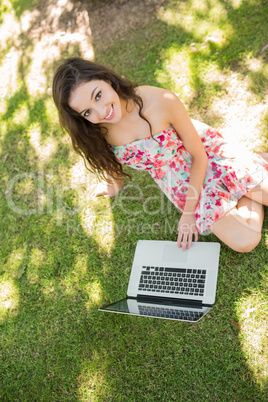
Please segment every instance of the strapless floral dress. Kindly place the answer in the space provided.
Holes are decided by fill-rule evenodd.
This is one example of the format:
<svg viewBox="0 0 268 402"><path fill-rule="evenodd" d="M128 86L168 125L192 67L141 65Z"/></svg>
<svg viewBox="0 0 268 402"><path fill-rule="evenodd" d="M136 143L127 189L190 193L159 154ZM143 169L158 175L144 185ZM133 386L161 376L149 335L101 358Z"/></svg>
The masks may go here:
<svg viewBox="0 0 268 402"><path fill-rule="evenodd" d="M220 133L203 123L192 120L206 151L208 159L206 174L195 212L196 225L200 234L209 234L211 225L236 205L239 199L255 186L263 181L268 174L268 164L259 156L251 152L226 142ZM121 163L139 170L147 170L155 181L173 204L183 212L189 184L191 164L192 159L172 126L169 128L156 135L121 146L112 147L114 154Z"/></svg>

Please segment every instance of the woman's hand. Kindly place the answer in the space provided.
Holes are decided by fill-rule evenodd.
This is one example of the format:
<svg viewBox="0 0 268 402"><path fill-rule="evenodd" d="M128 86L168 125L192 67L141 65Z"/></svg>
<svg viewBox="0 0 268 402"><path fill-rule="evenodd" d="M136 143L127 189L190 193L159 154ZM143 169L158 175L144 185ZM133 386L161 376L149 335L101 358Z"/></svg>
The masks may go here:
<svg viewBox="0 0 268 402"><path fill-rule="evenodd" d="M184 212L186 213L183 213L180 219L178 227L178 237L177 241L178 247L182 246L182 250L185 251L186 249L191 247L193 234L194 236L194 241L198 241L198 233L195 220L195 215L194 213L190 213Z"/></svg>
<svg viewBox="0 0 268 402"><path fill-rule="evenodd" d="M92 195L93 198L103 195L105 198L115 197L113 196L117 195L123 186L123 180L119 180L117 181L110 181L112 182L103 181L99 182L93 192Z"/></svg>

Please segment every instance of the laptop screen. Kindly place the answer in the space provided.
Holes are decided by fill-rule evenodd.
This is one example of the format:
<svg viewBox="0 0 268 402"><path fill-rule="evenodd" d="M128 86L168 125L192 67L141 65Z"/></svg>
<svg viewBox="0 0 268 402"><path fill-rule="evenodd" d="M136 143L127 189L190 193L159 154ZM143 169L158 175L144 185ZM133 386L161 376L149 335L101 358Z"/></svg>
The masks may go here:
<svg viewBox="0 0 268 402"><path fill-rule="evenodd" d="M99 309L100 311L104 311L116 313L129 314L133 315L175 320L183 321L196 322L200 320L213 307L201 306L189 306L169 304L162 304L149 302L139 301L135 299L126 298Z"/></svg>

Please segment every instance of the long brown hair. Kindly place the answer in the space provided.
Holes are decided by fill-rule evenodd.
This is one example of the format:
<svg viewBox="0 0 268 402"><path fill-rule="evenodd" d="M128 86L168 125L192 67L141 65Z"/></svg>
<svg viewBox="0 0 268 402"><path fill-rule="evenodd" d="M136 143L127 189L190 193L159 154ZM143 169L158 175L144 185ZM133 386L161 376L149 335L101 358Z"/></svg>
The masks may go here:
<svg viewBox="0 0 268 402"><path fill-rule="evenodd" d="M122 166L117 160L105 138L108 130L90 122L83 117L69 106L69 101L71 93L78 85L94 80L102 80L110 83L120 98L126 100L127 104L131 100L138 106L140 117L144 119L149 125L151 137L152 133L151 123L142 115L143 102L140 96L137 95L135 91L136 85L118 75L109 69L103 66L81 58L70 58L58 67L54 77L52 91L55 104L58 110L61 127L70 134L74 150L80 154L84 159L89 170L95 172L99 176L106 179L110 176L115 178L127 174L123 172Z"/></svg>

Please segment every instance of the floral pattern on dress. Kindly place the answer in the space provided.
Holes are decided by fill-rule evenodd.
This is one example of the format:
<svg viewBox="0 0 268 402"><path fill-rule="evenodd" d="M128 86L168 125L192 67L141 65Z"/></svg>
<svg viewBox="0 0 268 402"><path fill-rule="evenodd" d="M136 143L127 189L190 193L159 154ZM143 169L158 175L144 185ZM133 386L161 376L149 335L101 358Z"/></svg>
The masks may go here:
<svg viewBox="0 0 268 402"><path fill-rule="evenodd" d="M268 174L268 164L259 156L244 149L236 148L225 140L219 132L203 123L193 120L192 121L204 146L208 159L208 163L205 177L195 212L196 225L200 234L211 234L210 226L236 205L239 199L258 184L262 182ZM156 135L121 146L112 147L114 154L121 163L139 170L147 170L155 181L170 200L179 210L183 212L189 185L192 158L185 148L174 128L170 126L169 128Z"/></svg>

